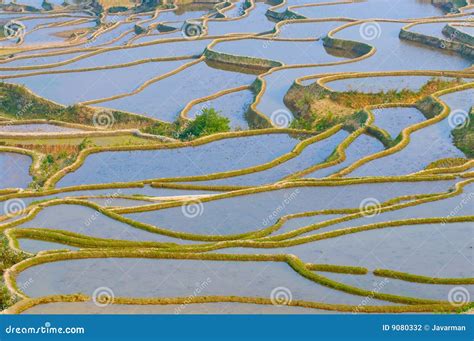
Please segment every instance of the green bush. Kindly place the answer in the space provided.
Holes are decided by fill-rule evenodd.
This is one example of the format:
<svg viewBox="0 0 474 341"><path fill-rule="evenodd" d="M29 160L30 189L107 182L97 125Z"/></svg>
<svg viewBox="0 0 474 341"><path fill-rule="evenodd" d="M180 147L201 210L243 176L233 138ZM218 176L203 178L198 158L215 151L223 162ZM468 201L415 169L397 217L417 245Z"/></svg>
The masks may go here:
<svg viewBox="0 0 474 341"><path fill-rule="evenodd" d="M218 111L213 108L204 108L201 114L196 116L195 120L190 123L180 134L180 138L185 139L191 139L197 137L208 135L221 132L225 132L230 131L229 119L220 115Z"/></svg>
<svg viewBox="0 0 474 341"><path fill-rule="evenodd" d="M171 123L161 122L157 122L140 130L143 132L149 134L164 136L173 137L173 138L177 137L177 132L179 128L179 123L177 122Z"/></svg>
<svg viewBox="0 0 474 341"><path fill-rule="evenodd" d="M13 265L27 258L27 255L19 252L13 251L9 246L7 238L3 234L0 237L0 272L3 276L4 271ZM0 310L3 310L15 303L15 299L10 293L7 288L1 280L0 282Z"/></svg>

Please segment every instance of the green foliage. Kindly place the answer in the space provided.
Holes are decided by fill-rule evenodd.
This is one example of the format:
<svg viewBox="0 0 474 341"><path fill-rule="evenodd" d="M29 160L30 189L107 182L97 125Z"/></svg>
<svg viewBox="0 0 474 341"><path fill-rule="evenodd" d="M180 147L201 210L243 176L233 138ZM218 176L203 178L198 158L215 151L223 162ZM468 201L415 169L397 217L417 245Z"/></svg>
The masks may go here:
<svg viewBox="0 0 474 341"><path fill-rule="evenodd" d="M189 139L221 132L225 132L230 131L229 119L220 115L219 112L212 108L204 108L201 114L196 116L195 120L190 123L179 136L183 139Z"/></svg>
<svg viewBox="0 0 474 341"><path fill-rule="evenodd" d="M86 106L76 105L65 107L37 96L30 92L25 88L21 86L7 83L0 83L0 113L8 117L20 120L37 119L57 120L59 121L89 125L94 125L94 117L97 113L96 110ZM135 127L153 124L155 121L149 118L117 111L107 111L106 115L113 118L114 127L120 126L124 128L128 126Z"/></svg>
<svg viewBox="0 0 474 341"><path fill-rule="evenodd" d="M452 130L453 142L457 148L459 148L464 154L470 158L474 158L474 110L471 110L471 112L466 119L467 124L461 125Z"/></svg>
<svg viewBox="0 0 474 341"><path fill-rule="evenodd" d="M108 13L117 13L124 12L128 10L128 8L124 6L116 6L108 8Z"/></svg>
<svg viewBox="0 0 474 341"><path fill-rule="evenodd" d="M93 144L91 140L89 138L85 138L79 145L79 150L81 151L87 148Z"/></svg>
<svg viewBox="0 0 474 341"><path fill-rule="evenodd" d="M290 128L304 130L311 130L313 129L312 122L314 120L309 120L305 118L301 117L297 118L296 118L291 122L290 127Z"/></svg>
<svg viewBox="0 0 474 341"><path fill-rule="evenodd" d="M52 5L48 2L44 0L42 3L41 7L46 11L50 11L54 9Z"/></svg>
<svg viewBox="0 0 474 341"><path fill-rule="evenodd" d="M54 157L50 154L48 154L45 159L45 162L48 164L53 164L54 162Z"/></svg>
<svg viewBox="0 0 474 341"><path fill-rule="evenodd" d="M315 129L318 131L322 131L327 129L335 125L336 122L334 118L334 114L332 112L328 112L328 113L326 116L322 117L316 122Z"/></svg>
<svg viewBox="0 0 474 341"><path fill-rule="evenodd" d="M155 123L142 129L141 131L148 134L164 136L173 137L177 137L177 132L179 128L179 123L177 122L172 123L172 124L164 122L157 122Z"/></svg>
<svg viewBox="0 0 474 341"><path fill-rule="evenodd" d="M3 276L4 271L15 264L27 258L26 254L14 251L9 247L7 238L3 235L0 236L0 271ZM0 282L0 310L4 310L13 304L15 300L2 282Z"/></svg>
<svg viewBox="0 0 474 341"><path fill-rule="evenodd" d="M137 35L141 34L145 32L145 29L142 27L138 25L134 25L134 31L136 35Z"/></svg>

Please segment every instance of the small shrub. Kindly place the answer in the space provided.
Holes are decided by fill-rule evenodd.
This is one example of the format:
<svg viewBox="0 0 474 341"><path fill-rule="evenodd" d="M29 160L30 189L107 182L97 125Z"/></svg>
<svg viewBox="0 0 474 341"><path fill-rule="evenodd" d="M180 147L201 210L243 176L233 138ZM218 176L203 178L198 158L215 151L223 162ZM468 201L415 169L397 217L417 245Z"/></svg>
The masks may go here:
<svg viewBox="0 0 474 341"><path fill-rule="evenodd" d="M180 134L180 138L185 139L189 139L221 132L226 132L230 130L229 119L220 115L218 111L213 108L204 108L201 114L196 116L195 120L190 123Z"/></svg>

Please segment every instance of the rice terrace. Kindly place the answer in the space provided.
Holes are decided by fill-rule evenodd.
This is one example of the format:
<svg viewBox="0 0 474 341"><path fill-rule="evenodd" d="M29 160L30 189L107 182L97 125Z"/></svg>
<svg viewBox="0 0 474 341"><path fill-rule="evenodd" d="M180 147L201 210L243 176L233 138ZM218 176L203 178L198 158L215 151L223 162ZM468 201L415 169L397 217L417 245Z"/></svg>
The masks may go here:
<svg viewBox="0 0 474 341"><path fill-rule="evenodd" d="M0 5L0 185L1 309L4 314L325 314L416 313L468 314L473 311L474 289L474 2L470 0L162 0L4 0Z"/></svg>

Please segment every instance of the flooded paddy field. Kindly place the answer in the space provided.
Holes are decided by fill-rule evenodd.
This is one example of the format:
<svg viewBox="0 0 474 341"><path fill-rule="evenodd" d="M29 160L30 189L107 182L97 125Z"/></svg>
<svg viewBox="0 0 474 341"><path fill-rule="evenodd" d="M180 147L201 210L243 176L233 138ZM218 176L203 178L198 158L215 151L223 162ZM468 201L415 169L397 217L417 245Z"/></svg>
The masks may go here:
<svg viewBox="0 0 474 341"><path fill-rule="evenodd" d="M73 2L24 0L0 5L0 237L2 281L0 303L7 313L42 314L217 314L408 313L412 312L455 313L469 310L474 292L473 250L474 150L474 31L472 3L460 1L397 0L325 1L247 1L157 4L141 2L118 8L85 1ZM461 303L452 299L459 292L465 293ZM197 300L186 305L188 296Z"/></svg>

